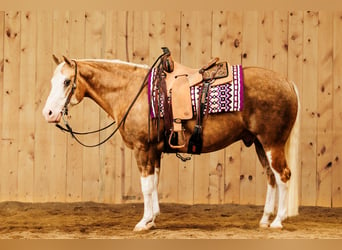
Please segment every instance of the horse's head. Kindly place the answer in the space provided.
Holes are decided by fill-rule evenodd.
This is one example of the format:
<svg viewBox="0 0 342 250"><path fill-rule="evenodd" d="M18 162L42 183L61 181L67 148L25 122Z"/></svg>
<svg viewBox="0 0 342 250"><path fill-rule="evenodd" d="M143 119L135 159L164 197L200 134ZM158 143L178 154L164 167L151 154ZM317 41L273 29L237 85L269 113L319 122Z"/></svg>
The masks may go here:
<svg viewBox="0 0 342 250"><path fill-rule="evenodd" d="M59 122L64 112L67 112L68 105L75 105L79 103L82 99L84 95L82 90L77 81L77 65L75 61L72 61L65 57L64 56L64 61L60 62L55 56L53 56L54 60L58 65L55 70L53 76L51 80L51 90L45 105L43 109L43 114L45 118L48 122Z"/></svg>

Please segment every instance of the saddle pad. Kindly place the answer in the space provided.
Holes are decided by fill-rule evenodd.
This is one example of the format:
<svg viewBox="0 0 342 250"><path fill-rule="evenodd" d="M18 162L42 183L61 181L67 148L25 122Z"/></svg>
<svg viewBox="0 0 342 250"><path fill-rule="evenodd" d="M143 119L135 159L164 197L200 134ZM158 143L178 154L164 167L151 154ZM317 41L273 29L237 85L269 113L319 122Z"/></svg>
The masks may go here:
<svg viewBox="0 0 342 250"><path fill-rule="evenodd" d="M243 84L242 65L233 65L232 68L233 74L233 78L232 82L224 84L214 86L210 86L208 102L206 106L202 112L211 114L215 113L241 111L243 108ZM194 115L196 115L197 111L198 100L200 93L202 87L200 85L191 87L191 97ZM207 112L207 107L210 109Z"/></svg>
<svg viewBox="0 0 342 250"><path fill-rule="evenodd" d="M207 113L206 107L202 112L211 114L210 113L230 112L241 111L243 108L243 74L241 65L232 65L233 78L232 82L227 83L214 86L211 86L209 92L209 99L208 103L209 109ZM156 76L155 70L152 70L149 78L148 89L148 96L151 108L150 112L151 118L157 118L159 111L160 117L164 116L163 104L165 100L158 93L158 87L154 84ZM201 85L197 85L190 88L192 108L195 116L197 109L198 101Z"/></svg>

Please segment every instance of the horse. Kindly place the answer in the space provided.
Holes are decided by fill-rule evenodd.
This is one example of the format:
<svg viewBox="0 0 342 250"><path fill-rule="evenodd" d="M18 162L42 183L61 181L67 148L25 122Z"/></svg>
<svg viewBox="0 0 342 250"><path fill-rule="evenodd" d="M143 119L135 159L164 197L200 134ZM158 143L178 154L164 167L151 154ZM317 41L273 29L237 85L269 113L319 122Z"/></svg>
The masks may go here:
<svg viewBox="0 0 342 250"><path fill-rule="evenodd" d="M244 87L244 107L242 111L213 114L207 114L203 122L203 140L202 153L209 153L226 147L235 142L241 140L248 146L254 145L261 165L267 170L267 185L266 200L262 217L259 223L259 227L282 228L282 223L287 217L298 215L298 178L297 174L299 125L298 121L300 107L298 90L295 84L279 74L271 70L259 67L243 67ZM163 118L158 130L151 120L146 118L149 114L148 91L146 85L139 86L145 80L150 68L146 65L137 64L118 60L92 59L77 59L71 60L65 56L61 61L54 56L57 66L51 79L51 89L42 112L47 122L58 124L68 108L76 105L82 101L84 97L92 99L115 121L122 121L117 127L126 146L134 151L134 155L140 172L140 179L144 205L143 217L132 230L137 231L148 230L156 226L155 219L160 213L158 190L161 157L163 153L165 140L158 138L163 136ZM194 131L195 119L184 121L185 137L189 138ZM278 208L274 220L270 222L270 216L275 214L276 193L278 189ZM180 153L186 153L187 146L174 150Z"/></svg>

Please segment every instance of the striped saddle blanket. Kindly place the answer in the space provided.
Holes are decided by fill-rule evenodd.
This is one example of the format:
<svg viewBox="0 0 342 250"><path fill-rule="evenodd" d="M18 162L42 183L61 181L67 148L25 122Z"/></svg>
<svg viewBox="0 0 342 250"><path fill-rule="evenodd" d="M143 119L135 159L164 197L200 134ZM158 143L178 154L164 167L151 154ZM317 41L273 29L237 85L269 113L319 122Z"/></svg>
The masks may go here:
<svg viewBox="0 0 342 250"><path fill-rule="evenodd" d="M232 65L233 79L231 82L215 86L211 86L209 90L208 98L206 107L202 112L211 114L225 112L229 112L242 111L244 102L243 85L243 74L241 65ZM151 109L150 112L151 118L157 118L159 113L160 117L164 117L164 103L163 96L157 94L158 88L155 84L153 84L155 77L155 72L153 69L149 77L148 88L148 95ZM202 87L200 83L199 85L191 86L190 89L192 106L193 110L193 114L196 115L198 108L199 98L201 91Z"/></svg>

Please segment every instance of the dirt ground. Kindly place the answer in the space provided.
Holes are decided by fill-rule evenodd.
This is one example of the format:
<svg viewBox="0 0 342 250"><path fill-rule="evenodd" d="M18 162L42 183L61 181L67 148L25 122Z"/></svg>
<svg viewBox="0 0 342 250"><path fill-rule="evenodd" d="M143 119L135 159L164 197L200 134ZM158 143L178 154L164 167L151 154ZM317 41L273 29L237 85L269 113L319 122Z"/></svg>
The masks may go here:
<svg viewBox="0 0 342 250"><path fill-rule="evenodd" d="M230 239L234 238L241 239L296 239L300 238L311 239L317 238L322 239L342 238L342 208L301 207L299 216L288 219L283 223L285 229L279 230L265 229L259 228L258 223L264 209L260 206L224 205L197 205L161 204L161 214L157 220L157 228L146 232L136 233L132 231L135 225L141 218L143 211L143 204L133 204L113 205L93 203L35 203L1 202L0 207L0 239L34 239L38 238L51 239L156 239L193 239L197 238L208 239Z"/></svg>

